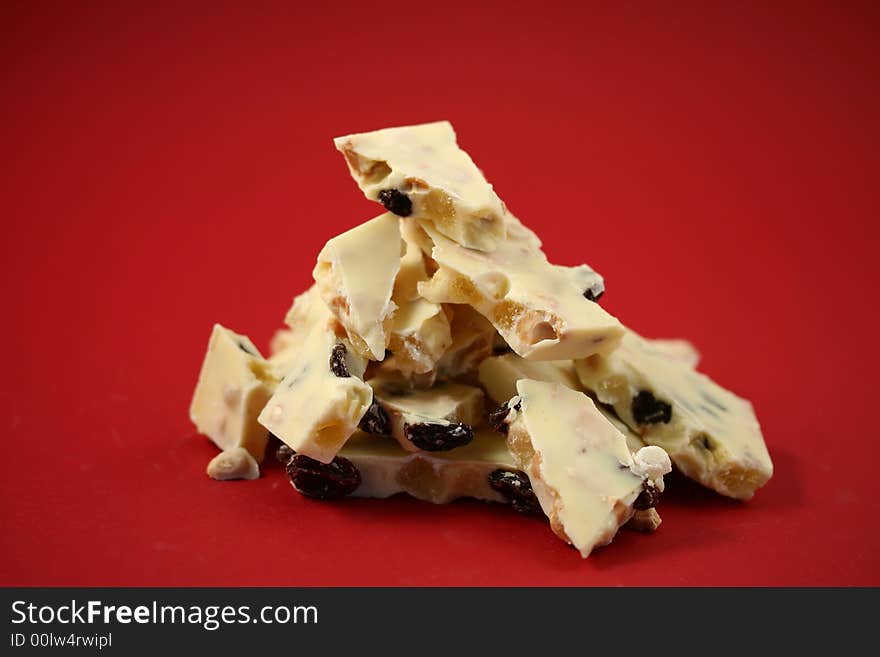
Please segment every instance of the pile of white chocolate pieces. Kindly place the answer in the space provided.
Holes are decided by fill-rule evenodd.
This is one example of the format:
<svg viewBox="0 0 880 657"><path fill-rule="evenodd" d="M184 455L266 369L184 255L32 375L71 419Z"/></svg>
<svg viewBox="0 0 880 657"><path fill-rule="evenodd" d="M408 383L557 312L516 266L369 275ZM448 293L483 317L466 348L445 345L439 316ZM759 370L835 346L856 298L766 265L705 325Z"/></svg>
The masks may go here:
<svg viewBox="0 0 880 657"><path fill-rule="evenodd" d="M513 216L457 141L450 123L442 122L340 137L334 141L362 192L388 211L329 240L316 259L313 286L296 298L265 359L248 338L215 324L190 410L191 419L222 451L207 467L214 479L255 478L273 434L280 442L277 452L296 491L321 500L349 496L384 498L401 492L438 504L465 496L508 505L521 512L546 514L553 531L587 557L594 547L609 543L622 525L650 532L661 523L656 508L672 463L685 475L723 495L746 500L772 476L772 466L752 405L696 371L698 353L684 340L648 340L627 329L597 303L604 290L603 278L588 266L566 267L548 263L538 237Z"/></svg>

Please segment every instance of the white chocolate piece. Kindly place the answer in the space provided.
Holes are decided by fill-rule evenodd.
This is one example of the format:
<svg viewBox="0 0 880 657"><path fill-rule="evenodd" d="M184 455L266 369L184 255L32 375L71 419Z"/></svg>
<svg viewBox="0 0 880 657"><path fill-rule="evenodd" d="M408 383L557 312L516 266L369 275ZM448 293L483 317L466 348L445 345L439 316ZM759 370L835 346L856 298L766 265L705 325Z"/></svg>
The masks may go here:
<svg viewBox="0 0 880 657"><path fill-rule="evenodd" d="M398 217L386 212L329 240L320 253L313 274L321 297L345 329L352 344L364 357L378 361L383 360L387 344L386 329L396 305L390 300L394 282L400 267L401 241Z"/></svg>
<svg viewBox="0 0 880 657"><path fill-rule="evenodd" d="M299 353L312 327L312 303L324 304L314 284L309 289L296 297L286 315L284 321L288 328L277 330L270 343L270 355L268 362L273 374L280 380L289 372L295 362L300 357Z"/></svg>
<svg viewBox="0 0 880 657"><path fill-rule="evenodd" d="M408 451L419 451L406 436L406 425L427 424L447 426L451 424L466 424L472 427L481 420L484 408L483 393L479 388L458 383L442 382L429 389L414 389L409 387L406 381L393 376L381 374L367 381L373 390L375 400L387 413L391 422L391 435L399 443L402 448Z"/></svg>
<svg viewBox="0 0 880 657"><path fill-rule="evenodd" d="M437 363L438 376L447 379L472 379L480 363L492 354L497 332L488 320L468 305L450 305L446 307L452 313L451 330L451 344Z"/></svg>
<svg viewBox="0 0 880 657"><path fill-rule="evenodd" d="M469 497L492 502L506 502L505 498L489 485L488 476L497 469L514 471L516 467L503 438L493 432L484 429L477 431L471 443L448 452L412 452L404 450L393 440L358 432L347 442L340 455L350 460L360 471L362 482L352 495L358 497L385 498L398 493L406 493L416 498L437 504L445 504L462 497Z"/></svg>
<svg viewBox="0 0 880 657"><path fill-rule="evenodd" d="M229 480L242 479L251 480L259 478L260 474L259 465L247 450L241 447L236 447L222 452L213 458L209 463L206 470L208 476L216 480Z"/></svg>
<svg viewBox="0 0 880 657"><path fill-rule="evenodd" d="M657 486L662 491L662 475L672 470L669 460L654 469L655 455L631 455L622 434L609 423L587 396L559 384L524 379L517 382L518 395L508 402L508 446L518 465L528 475L535 493L556 534L576 547L585 558L594 548L611 542L618 529L634 515L633 505L645 486ZM645 462L651 464L650 472L656 477L647 479Z"/></svg>
<svg viewBox="0 0 880 657"><path fill-rule="evenodd" d="M440 359L452 342L450 324L441 306L422 299L416 299L399 307L391 322L388 347L396 358L396 365L400 372L409 377L415 374L425 374L433 371Z"/></svg>
<svg viewBox="0 0 880 657"><path fill-rule="evenodd" d="M346 340L340 336L344 331L313 289L297 298L292 314L304 313L308 316L301 321L308 329L300 346L287 363L288 370L258 418L260 423L295 451L328 464L354 431L372 401L372 390L362 379L366 366L366 360L354 351ZM350 377L336 376L331 370L331 359L338 344L345 348L344 360Z"/></svg>
<svg viewBox="0 0 880 657"><path fill-rule="evenodd" d="M687 361L654 347L653 343L628 330L619 349L607 357L595 356L576 363L582 386L592 391L601 402L613 405L618 416L638 433L647 444L661 446L685 475L724 495L739 499L748 499L772 477L773 467L752 405L693 369ZM657 420L640 424L633 415L633 399L642 391L650 392L658 402L670 405L668 421Z"/></svg>
<svg viewBox="0 0 880 657"><path fill-rule="evenodd" d="M552 383L556 383L581 392L581 385L576 373L573 361L528 361L512 353L487 358L479 366L479 381L491 399L498 404L502 404L517 394L516 383L523 378ZM626 528L643 532L651 532L659 528L662 521L655 508L641 510L636 510L633 516L626 524ZM624 436L627 446L631 453L636 453L645 446L643 441L613 413L598 405L597 410Z"/></svg>
<svg viewBox="0 0 880 657"><path fill-rule="evenodd" d="M268 438L266 432L257 422L257 416L272 394L278 382L272 374L268 365L252 342L245 336L237 334L216 323L213 328L195 391L190 406L190 418L199 432L207 436L222 450L231 450L237 447L245 448L259 463L263 458Z"/></svg>
<svg viewBox="0 0 880 657"><path fill-rule="evenodd" d="M399 223L399 229L404 245L404 250L400 260L400 267L394 283L392 299L399 303L412 301L420 298L418 291L418 283L427 280L430 276L428 269L429 261L432 268L437 267L430 260L432 245L429 237L417 222L400 218Z"/></svg>
<svg viewBox="0 0 880 657"><path fill-rule="evenodd" d="M580 358L597 353L608 353L615 348L623 333L620 323L595 302L589 301L583 296L586 290L596 290L602 287L602 278L588 266L564 267L551 264L533 242L527 229L511 222L506 240L490 253L466 249L440 234L427 224L423 225L434 245L431 255L440 267L431 279L418 285L420 294L429 301L436 303L462 303L470 305L487 318L516 353L531 360L555 360Z"/></svg>
<svg viewBox="0 0 880 657"><path fill-rule="evenodd" d="M436 369L423 373L418 373L414 372L411 364L406 362L401 363L397 356L393 354L388 356L381 363L371 362L367 371L366 379L368 380L378 376L387 376L404 378L410 387L420 389L430 389L435 383L437 379L437 373ZM402 359L406 359L405 355Z"/></svg>
<svg viewBox="0 0 880 657"><path fill-rule="evenodd" d="M395 367L406 377L411 380L417 375L423 375L433 371L439 360L452 342L449 320L441 305L432 303L420 297L417 290L418 283L428 279L423 250L419 245L421 230L412 222L400 222L401 235L406 246L400 262L400 269L395 280L392 300L397 307L390 324L388 346L395 357Z"/></svg>
<svg viewBox="0 0 880 657"><path fill-rule="evenodd" d="M488 357L480 364L478 374L479 381L489 396L498 404L504 403L517 394L516 383L522 378L551 383L558 383L574 390L581 391L581 386L576 374L574 364L572 360L548 361L528 361L511 352L503 355Z"/></svg>
<svg viewBox="0 0 880 657"><path fill-rule="evenodd" d="M295 343L295 333L289 329L277 329L270 340L269 348L270 358L280 352L292 347Z"/></svg>
<svg viewBox="0 0 880 657"><path fill-rule="evenodd" d="M574 362L569 360L553 361L528 361L512 353L488 358L481 363L479 370L479 381L491 399L500 405L517 394L516 383L522 378L551 383L558 383L576 391L583 392L582 387L576 373ZM635 452L645 446L644 442L615 415L601 406L596 407L624 436L631 452Z"/></svg>
<svg viewBox="0 0 880 657"><path fill-rule="evenodd" d="M689 341L682 339L653 339L648 341L653 348L664 353L671 358L678 360L685 364L692 369L696 368L700 360L700 354L696 347Z"/></svg>
<svg viewBox="0 0 880 657"><path fill-rule="evenodd" d="M392 128L335 138L335 146L344 156L352 176L368 199L379 200L382 190L396 190L407 196L412 204L410 217L432 222L440 232L459 243L470 248L491 251L505 237L504 205L466 152L457 146L455 133L450 123L444 121L428 124Z"/></svg>

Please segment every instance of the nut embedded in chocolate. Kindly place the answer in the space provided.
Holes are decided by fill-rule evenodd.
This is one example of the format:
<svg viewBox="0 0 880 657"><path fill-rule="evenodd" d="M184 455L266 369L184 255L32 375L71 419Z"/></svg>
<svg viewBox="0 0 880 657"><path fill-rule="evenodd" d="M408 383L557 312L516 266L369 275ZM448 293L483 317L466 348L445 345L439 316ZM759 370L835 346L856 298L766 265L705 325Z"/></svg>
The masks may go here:
<svg viewBox="0 0 880 657"><path fill-rule="evenodd" d="M408 196L396 189L388 189L379 191L378 198L381 203L389 212L402 217L409 217L412 213L412 203Z"/></svg>
<svg viewBox="0 0 880 657"><path fill-rule="evenodd" d="M488 480L490 487L503 495L517 512L528 514L539 513L540 505L534 493L528 478L523 472L498 469L488 475Z"/></svg>
<svg viewBox="0 0 880 657"><path fill-rule="evenodd" d="M284 465L287 465L296 453L294 450L287 445L282 443L277 449L275 455L277 460Z"/></svg>
<svg viewBox="0 0 880 657"><path fill-rule="evenodd" d="M655 507L659 501L662 493L654 486L645 483L642 491L636 499L632 507L637 510L646 510Z"/></svg>
<svg viewBox="0 0 880 657"><path fill-rule="evenodd" d="M634 419L639 424L653 424L662 423L667 424L671 421L672 408L670 404L661 400L656 399L650 391L642 390L633 398L631 408Z"/></svg>
<svg viewBox="0 0 880 657"><path fill-rule="evenodd" d="M347 351L344 344L338 343L332 349L329 362L331 371L336 377L343 378L349 378L350 374L346 363L345 358Z"/></svg>
<svg viewBox="0 0 880 657"><path fill-rule="evenodd" d="M382 435L391 435L391 422L387 413L374 399L370 406L365 413L358 425L360 429L368 433Z"/></svg>
<svg viewBox="0 0 880 657"><path fill-rule="evenodd" d="M289 462L286 469L289 479L296 490L306 496L322 500L329 499L338 499L348 495L358 488L361 483L361 474L350 460L336 456L331 463L325 464L301 454L296 454Z"/></svg>
<svg viewBox="0 0 880 657"><path fill-rule="evenodd" d="M472 427L466 424L460 423L442 424L424 423L408 424L404 425L404 436L416 447L425 451L447 451L470 443L473 439L474 435Z"/></svg>

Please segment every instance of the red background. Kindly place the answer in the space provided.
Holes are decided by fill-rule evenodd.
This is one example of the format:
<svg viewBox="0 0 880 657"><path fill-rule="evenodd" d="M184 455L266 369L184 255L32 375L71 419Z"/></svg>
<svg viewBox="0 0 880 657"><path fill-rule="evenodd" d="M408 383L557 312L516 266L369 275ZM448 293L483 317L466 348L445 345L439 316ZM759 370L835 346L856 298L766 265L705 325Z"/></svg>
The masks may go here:
<svg viewBox="0 0 880 657"><path fill-rule="evenodd" d="M0 385L3 474L0 478L0 585L27 585L880 584L876 435L878 180L878 22L866 3L719 7L627 3L627 8L552 3L335 3L328 9L250 3L116 9L94 3L4 3L0 20L3 260L3 374ZM322 504L296 496L273 463L258 482L214 483L203 472L215 450L187 420L187 408L212 323L218 320L265 346L296 293L308 286L314 257L327 238L380 212L359 194L329 139L339 134L443 118L453 121L461 140L513 211L541 235L552 261L569 264L588 261L607 277L605 307L648 336L690 337L704 353L703 370L755 403L776 468L775 478L748 504L729 502L675 477L661 507L664 524L655 536L624 533L585 562L539 521L472 501L437 507L403 498Z"/></svg>

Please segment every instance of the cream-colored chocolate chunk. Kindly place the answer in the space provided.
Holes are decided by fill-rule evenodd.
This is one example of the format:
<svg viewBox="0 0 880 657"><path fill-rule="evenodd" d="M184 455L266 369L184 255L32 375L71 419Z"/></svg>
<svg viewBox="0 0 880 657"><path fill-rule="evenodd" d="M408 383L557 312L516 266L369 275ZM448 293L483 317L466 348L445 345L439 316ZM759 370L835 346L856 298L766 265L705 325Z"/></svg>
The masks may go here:
<svg viewBox="0 0 880 657"><path fill-rule="evenodd" d="M438 361L452 342L450 323L446 313L441 305L429 302L418 295L417 284L428 279L424 252L419 243L421 230L416 223L400 221L400 228L405 247L400 263L400 268L394 284L392 300L397 307L390 324L388 346L395 358L395 367L410 380L434 371Z"/></svg>
<svg viewBox="0 0 880 657"><path fill-rule="evenodd" d="M491 399L500 405L517 394L516 383L522 379L529 379L551 383L558 383L574 390L581 391L581 386L576 374L574 364L572 360L548 361L528 361L512 353L487 358L481 362L478 373L479 381Z"/></svg>
<svg viewBox="0 0 880 657"><path fill-rule="evenodd" d="M508 401L507 427L508 446L518 465L528 475L535 493L556 534L576 547L585 558L594 548L611 542L619 528L633 517L637 501L643 493L663 491L663 475L672 469L667 455L657 447L646 447L631 455L624 437L598 410L590 398L559 383L548 383L524 379L517 382L517 395Z"/></svg>
<svg viewBox="0 0 880 657"><path fill-rule="evenodd" d="M391 323L388 348L396 358L396 366L403 374L409 377L415 374L425 374L433 371L441 357L452 342L452 338L448 319L441 306L422 299L416 299L398 307Z"/></svg>
<svg viewBox="0 0 880 657"><path fill-rule="evenodd" d="M419 293L430 302L468 304L487 318L515 353L531 360L555 360L580 358L597 353L608 353L614 349L623 333L620 323L600 306L584 297L585 291L601 289L602 278L588 266L564 267L550 264L541 250L534 245L531 232L516 223L511 223L508 238L490 253L466 249L440 234L428 224L423 225L433 243L432 257L440 267L430 280L419 284Z"/></svg>
<svg viewBox="0 0 880 657"><path fill-rule="evenodd" d="M772 477L773 467L752 405L692 368L689 361L653 345L653 343L628 330L618 350L607 356L594 356L577 363L577 372L584 387L593 392L601 402L612 405L620 418L638 433L646 443L664 448L681 471L689 477L724 495L739 499L748 499Z"/></svg>
<svg viewBox="0 0 880 657"><path fill-rule="evenodd" d="M664 353L669 357L679 361L691 368L696 368L700 360L700 354L696 347L689 341L682 339L652 339L647 341L653 349Z"/></svg>
<svg viewBox="0 0 880 657"><path fill-rule="evenodd" d="M199 432L207 436L222 450L231 450L237 447L245 448L258 462L263 460L268 435L257 421L257 417L276 387L278 381L254 344L245 336L237 334L217 323L213 328L194 394L190 406L190 417Z"/></svg>
<svg viewBox="0 0 880 657"><path fill-rule="evenodd" d="M359 497L385 498L398 493L406 493L416 498L438 504L444 504L465 496L491 502L507 502L506 498L490 485L490 476L497 471L516 471L516 466L502 437L483 428L477 431L471 443L449 452L413 452L404 450L393 440L359 432L348 441L340 454L352 462L361 474L361 483L351 495Z"/></svg>
<svg viewBox="0 0 880 657"><path fill-rule="evenodd" d="M386 413L390 421L390 433L405 450L446 451L459 448L473 437L473 428L481 419L484 410L483 391L476 387L452 382L440 382L428 389L411 388L404 379L386 374L381 374L367 381L373 390L375 401Z"/></svg>
<svg viewBox="0 0 880 657"><path fill-rule="evenodd" d="M516 383L522 379L529 379L551 383L557 383L580 392L582 388L576 373L573 361L528 361L512 353L487 358L481 363L479 369L479 381L491 399L498 404L503 404L517 394ZM613 413L597 405L597 409L624 437L628 448L633 454L645 446L643 441ZM656 530L661 523L661 518L655 508L636 511L625 527L638 531L647 532Z"/></svg>
<svg viewBox="0 0 880 657"><path fill-rule="evenodd" d="M312 327L313 318L311 305L313 301L319 304L323 304L315 284L306 291L296 296L283 321L289 328L277 330L270 341L270 356L267 360L273 374L280 380L290 371L296 359L300 358L300 351Z"/></svg>
<svg viewBox="0 0 880 657"><path fill-rule="evenodd" d="M241 447L235 447L231 449L223 451L212 459L207 466L206 474L215 480L258 479L260 474L259 465L247 450Z"/></svg>
<svg viewBox="0 0 880 657"><path fill-rule="evenodd" d="M452 316L451 325L451 343L439 360L437 366L438 375L444 379L462 379L471 381L480 363L492 354L495 340L498 334L490 322L468 305L449 305L445 306Z"/></svg>
<svg viewBox="0 0 880 657"><path fill-rule="evenodd" d="M454 130L448 121L393 128L335 138L334 144L344 156L353 177L367 198L382 203L389 210L403 216L429 221L443 234L469 248L490 251L505 237L504 205L466 152L459 148Z"/></svg>
<svg viewBox="0 0 880 657"><path fill-rule="evenodd" d="M352 344L364 357L379 361L384 358L387 342L387 330L396 305L390 300L395 279L399 271L402 245L398 218L387 212L329 240L320 253L313 274L321 297L345 329Z"/></svg>
<svg viewBox="0 0 880 657"><path fill-rule="evenodd" d="M351 348L351 344L343 337L345 331L320 298L315 287L298 297L289 316L295 316L305 338L286 362L287 372L258 418L260 423L295 451L325 463L329 463L356 428L372 401L372 390L362 379L366 366L366 360Z"/></svg>
<svg viewBox="0 0 880 657"><path fill-rule="evenodd" d="M555 361L529 361L511 353L485 359L479 366L479 381L491 399L500 405L517 394L516 383L523 378L550 383L558 383L581 393L583 389L577 375L574 362L569 360ZM646 445L639 437L611 411L601 406L596 407L624 436L631 452L635 452Z"/></svg>

